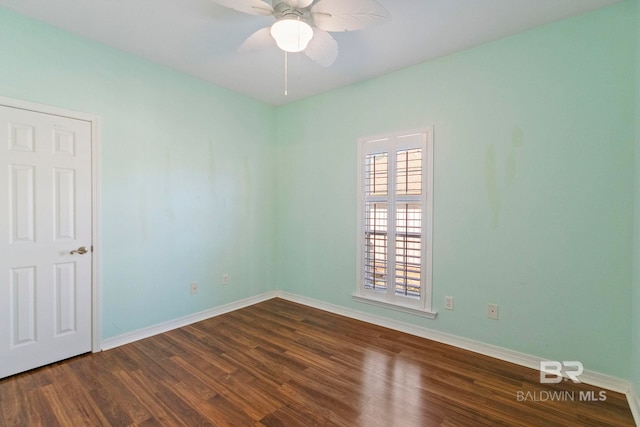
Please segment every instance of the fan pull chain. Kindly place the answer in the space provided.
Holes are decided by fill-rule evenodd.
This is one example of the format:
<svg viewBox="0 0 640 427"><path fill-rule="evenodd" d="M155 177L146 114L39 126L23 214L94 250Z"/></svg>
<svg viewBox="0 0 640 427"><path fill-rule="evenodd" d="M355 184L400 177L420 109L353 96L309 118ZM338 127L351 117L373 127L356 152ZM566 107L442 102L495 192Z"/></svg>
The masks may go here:
<svg viewBox="0 0 640 427"><path fill-rule="evenodd" d="M285 51L285 71L284 94L286 96L288 96L288 53L289 52Z"/></svg>

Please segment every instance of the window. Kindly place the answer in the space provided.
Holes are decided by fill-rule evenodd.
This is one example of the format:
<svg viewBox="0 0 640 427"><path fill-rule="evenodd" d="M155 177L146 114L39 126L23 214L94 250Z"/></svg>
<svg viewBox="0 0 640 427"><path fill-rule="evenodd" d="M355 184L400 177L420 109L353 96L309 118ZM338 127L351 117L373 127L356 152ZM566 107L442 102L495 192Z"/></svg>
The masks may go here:
<svg viewBox="0 0 640 427"><path fill-rule="evenodd" d="M375 139L360 139L359 144L359 201L358 284L354 299L434 318L436 314L431 312L431 243L433 160L432 131L424 131L397 134Z"/></svg>

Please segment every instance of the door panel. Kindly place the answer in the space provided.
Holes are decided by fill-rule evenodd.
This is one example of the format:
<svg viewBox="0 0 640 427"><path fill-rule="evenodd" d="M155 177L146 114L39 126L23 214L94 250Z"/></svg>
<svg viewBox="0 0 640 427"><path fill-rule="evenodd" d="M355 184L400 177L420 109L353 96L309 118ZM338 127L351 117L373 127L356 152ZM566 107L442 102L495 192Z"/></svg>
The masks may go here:
<svg viewBox="0 0 640 427"><path fill-rule="evenodd" d="M75 239L75 171L70 169L54 169L54 212L54 224L55 228L54 237L56 241L67 239Z"/></svg>
<svg viewBox="0 0 640 427"><path fill-rule="evenodd" d="M10 172L9 191L10 221L12 242L34 242L35 231L34 217L35 199L34 178L34 166L9 165Z"/></svg>
<svg viewBox="0 0 640 427"><path fill-rule="evenodd" d="M13 303L9 306L10 320L12 324L11 331L11 339L10 346L16 347L32 343L36 341L36 304L35 295L36 291L35 282L35 267L26 267L11 270L11 292L9 300Z"/></svg>
<svg viewBox="0 0 640 427"><path fill-rule="evenodd" d="M71 253L82 246L91 248L91 122L15 108L0 106L0 378L90 351L91 347L91 253Z"/></svg>
<svg viewBox="0 0 640 427"><path fill-rule="evenodd" d="M62 263L56 265L54 296L56 302L55 306L56 310L55 316L56 320L56 336L77 331L76 318L76 309L77 303L76 298L77 292L76 288L75 267L75 263Z"/></svg>

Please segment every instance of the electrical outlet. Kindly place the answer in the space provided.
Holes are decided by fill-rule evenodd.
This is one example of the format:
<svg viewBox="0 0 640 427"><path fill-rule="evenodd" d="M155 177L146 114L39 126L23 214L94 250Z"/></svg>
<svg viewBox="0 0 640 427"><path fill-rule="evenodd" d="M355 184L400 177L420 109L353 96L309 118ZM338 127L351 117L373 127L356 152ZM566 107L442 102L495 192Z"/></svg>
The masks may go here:
<svg viewBox="0 0 640 427"><path fill-rule="evenodd" d="M193 294L197 294L199 290L199 286L197 282L192 282L190 286L190 293Z"/></svg>
<svg viewBox="0 0 640 427"><path fill-rule="evenodd" d="M222 275L222 284L224 285L228 285L229 283L229 275L230 274L226 273Z"/></svg>
<svg viewBox="0 0 640 427"><path fill-rule="evenodd" d="M498 320L498 305L494 304L489 304L488 307L488 317L489 319Z"/></svg>
<svg viewBox="0 0 640 427"><path fill-rule="evenodd" d="M453 310L454 308L454 298L450 296L446 296L445 299L445 308L448 310Z"/></svg>

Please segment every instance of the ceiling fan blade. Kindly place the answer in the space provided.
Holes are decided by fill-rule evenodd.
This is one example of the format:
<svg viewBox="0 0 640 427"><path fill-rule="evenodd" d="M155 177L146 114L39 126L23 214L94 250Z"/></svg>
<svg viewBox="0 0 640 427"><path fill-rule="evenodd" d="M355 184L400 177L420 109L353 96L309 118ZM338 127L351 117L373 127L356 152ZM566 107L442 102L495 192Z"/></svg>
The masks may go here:
<svg viewBox="0 0 640 427"><path fill-rule="evenodd" d="M390 18L389 12L375 0L321 0L313 6L311 10L314 25L326 31L339 32L360 30L370 26L387 22Z"/></svg>
<svg viewBox="0 0 640 427"><path fill-rule="evenodd" d="M236 10L242 12L253 15L272 15L274 11L271 5L262 0L212 0L216 3L222 6Z"/></svg>
<svg viewBox="0 0 640 427"><path fill-rule="evenodd" d="M335 39L330 34L323 30L318 28L314 28L314 37L309 43L308 47L303 51L308 57L322 66L327 67L331 66L337 58L338 54L338 45Z"/></svg>
<svg viewBox="0 0 640 427"><path fill-rule="evenodd" d="M266 27L257 31L247 38L238 49L238 53L244 53L251 52L259 50L276 46L276 43L270 33L270 27Z"/></svg>
<svg viewBox="0 0 640 427"><path fill-rule="evenodd" d="M301 9L310 6L313 2L313 0L281 0L285 3L295 8Z"/></svg>

